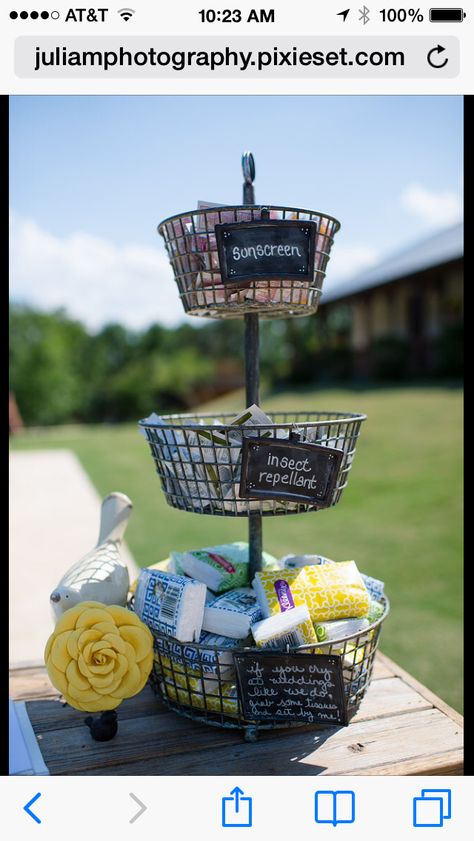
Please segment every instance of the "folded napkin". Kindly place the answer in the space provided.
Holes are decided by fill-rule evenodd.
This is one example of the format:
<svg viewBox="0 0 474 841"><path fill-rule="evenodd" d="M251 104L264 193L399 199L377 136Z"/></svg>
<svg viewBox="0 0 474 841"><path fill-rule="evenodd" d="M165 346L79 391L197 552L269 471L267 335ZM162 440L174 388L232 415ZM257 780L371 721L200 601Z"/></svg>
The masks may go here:
<svg viewBox="0 0 474 841"><path fill-rule="evenodd" d="M206 594L206 588L203 583L186 577L145 568L140 571L135 595L134 610L150 629L154 630L183 642L200 640Z"/></svg>
<svg viewBox="0 0 474 841"><path fill-rule="evenodd" d="M280 648L284 649L287 645L293 647L313 643L317 644L317 638L310 620L308 608L304 605L287 611L283 613L277 613L254 624L251 630L257 647L274 648Z"/></svg>
<svg viewBox="0 0 474 841"><path fill-rule="evenodd" d="M213 598L205 608L202 629L206 631L238 639L242 639L248 636L252 624L262 618L262 613L254 591L250 588L239 588Z"/></svg>

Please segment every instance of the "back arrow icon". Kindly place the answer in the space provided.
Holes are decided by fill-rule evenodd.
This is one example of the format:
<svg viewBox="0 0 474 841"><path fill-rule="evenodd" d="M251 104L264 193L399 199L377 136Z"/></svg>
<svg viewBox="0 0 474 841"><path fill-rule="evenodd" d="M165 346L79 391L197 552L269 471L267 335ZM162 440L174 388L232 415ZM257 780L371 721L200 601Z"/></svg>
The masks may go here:
<svg viewBox="0 0 474 841"><path fill-rule="evenodd" d="M37 793L23 808L26 813L36 822L41 825L41 821L30 809L30 808L36 801L41 795L41 793Z"/></svg>
<svg viewBox="0 0 474 841"><path fill-rule="evenodd" d="M140 801L133 793L130 793L130 797L138 804L140 808L138 812L130 819L129 823L131 824L135 822L144 812L147 808L147 806Z"/></svg>
<svg viewBox="0 0 474 841"><path fill-rule="evenodd" d="M447 49L442 46L438 45L436 47L430 50L427 55L427 61L433 68L440 69L447 65L449 59L445 58L441 63L436 63L432 61L432 55L436 53L439 54Z"/></svg>

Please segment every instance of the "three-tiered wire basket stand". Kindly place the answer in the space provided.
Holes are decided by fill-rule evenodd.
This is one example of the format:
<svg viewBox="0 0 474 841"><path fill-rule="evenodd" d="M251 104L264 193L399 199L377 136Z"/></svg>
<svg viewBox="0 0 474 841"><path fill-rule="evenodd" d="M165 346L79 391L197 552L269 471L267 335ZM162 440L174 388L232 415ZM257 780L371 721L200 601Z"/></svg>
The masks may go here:
<svg viewBox="0 0 474 841"><path fill-rule="evenodd" d="M166 218L157 229L163 236L185 311L190 315L224 318L244 317L246 406L259 405L259 318L306 316L317 310L333 239L341 224L326 214L298 208L255 204L254 188L255 168L252 153L243 154L243 205L208 207ZM248 518L249 578L262 568L262 517L316 511L320 506L315 501L267 498L241 498L236 473L240 465L245 426L240 438L235 436L236 427L229 424L231 415L171 415L163 417L160 426L146 420L139 423L145 432L167 502L174 508L195 513ZM178 713L206 724L243 729L246 740L255 740L259 729L290 726L287 722L255 722L245 718L233 667L233 649L196 643L182 643L154 631L155 657L150 683L165 704ZM266 221L315 224L314 248L310 258L314 261L304 280L297 276L265 277L258 273L243 283L224 282L216 225L237 226ZM338 449L342 455L328 505L337 505L347 483L364 414L307 411L271 413L272 425L252 425L252 433L272 438L293 437ZM369 685L382 622L388 613L389 603L383 598L383 616L360 634L343 637L338 642L284 649L291 654L320 653L341 656L348 721L355 714Z"/></svg>

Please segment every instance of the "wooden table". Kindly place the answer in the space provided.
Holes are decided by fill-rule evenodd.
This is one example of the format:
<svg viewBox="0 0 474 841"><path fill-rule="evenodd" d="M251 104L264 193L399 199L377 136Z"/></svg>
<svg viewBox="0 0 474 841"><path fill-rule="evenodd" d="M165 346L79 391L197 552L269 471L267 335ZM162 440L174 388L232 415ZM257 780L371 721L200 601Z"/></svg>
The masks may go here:
<svg viewBox="0 0 474 841"><path fill-rule="evenodd" d="M83 722L84 714L62 704L43 667L19 667L10 669L10 698L27 701L27 710L47 766L53 775L348 775L459 775L463 773L462 718L459 714L385 656L378 653L371 685L358 713L347 728L332 727L321 731L308 727L262 732L256 744L244 742L240 731L225 730L197 723L169 711L147 687L136 697L122 703L119 709L119 733L109 743L94 742Z"/></svg>

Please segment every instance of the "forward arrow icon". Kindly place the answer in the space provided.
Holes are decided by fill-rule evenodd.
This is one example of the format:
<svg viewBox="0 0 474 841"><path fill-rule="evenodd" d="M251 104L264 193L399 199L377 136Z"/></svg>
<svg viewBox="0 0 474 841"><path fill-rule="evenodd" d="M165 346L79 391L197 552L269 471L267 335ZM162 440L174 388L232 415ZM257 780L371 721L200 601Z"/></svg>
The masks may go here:
<svg viewBox="0 0 474 841"><path fill-rule="evenodd" d="M136 802L136 803L140 808L138 812L130 819L129 823L131 824L135 822L146 810L147 806L143 803L132 793L131 792L129 796Z"/></svg>

